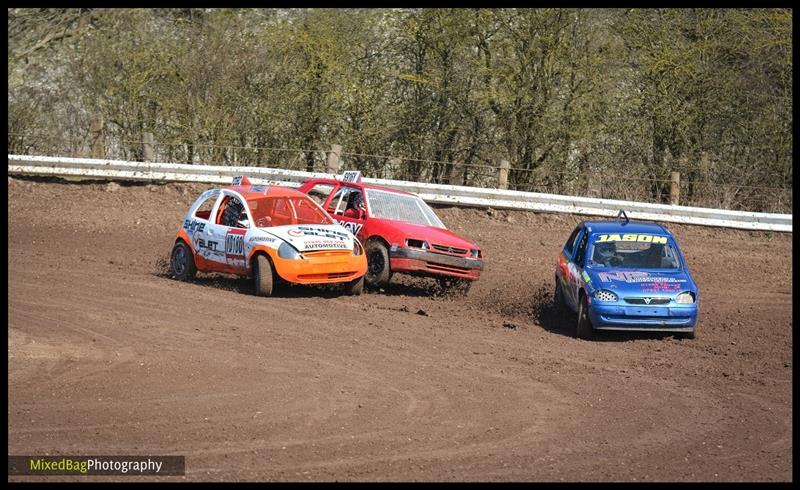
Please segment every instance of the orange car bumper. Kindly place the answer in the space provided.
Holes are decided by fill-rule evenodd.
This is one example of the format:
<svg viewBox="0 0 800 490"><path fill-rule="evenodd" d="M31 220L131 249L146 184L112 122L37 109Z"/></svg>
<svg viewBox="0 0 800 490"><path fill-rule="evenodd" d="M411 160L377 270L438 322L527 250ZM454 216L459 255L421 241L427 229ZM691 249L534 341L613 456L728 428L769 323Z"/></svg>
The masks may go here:
<svg viewBox="0 0 800 490"><path fill-rule="evenodd" d="M367 270L367 262L366 255L354 256L350 254L332 253L328 254L324 253L304 254L304 259L285 259L278 257L276 253L271 256L277 273L280 277L289 282L301 284L312 284L341 283L356 280L365 274Z"/></svg>

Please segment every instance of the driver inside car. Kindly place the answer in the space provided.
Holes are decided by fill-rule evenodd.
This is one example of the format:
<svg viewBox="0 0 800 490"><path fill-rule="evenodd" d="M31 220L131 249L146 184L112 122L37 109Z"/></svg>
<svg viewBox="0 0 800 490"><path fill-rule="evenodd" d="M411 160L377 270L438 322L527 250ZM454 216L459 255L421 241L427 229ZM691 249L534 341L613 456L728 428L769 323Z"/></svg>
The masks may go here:
<svg viewBox="0 0 800 490"><path fill-rule="evenodd" d="M596 243L594 252L592 258L594 262L602 264L606 266L618 266L622 264L622 259L616 255L616 245L612 242L607 243Z"/></svg>
<svg viewBox="0 0 800 490"><path fill-rule="evenodd" d="M364 205L363 198L361 192L355 191L350 193L348 197L348 201L344 216L356 219L362 219L364 212Z"/></svg>
<svg viewBox="0 0 800 490"><path fill-rule="evenodd" d="M245 228L249 228L249 221L244 207L238 199L232 196L228 201L222 216L222 225L230 227Z"/></svg>

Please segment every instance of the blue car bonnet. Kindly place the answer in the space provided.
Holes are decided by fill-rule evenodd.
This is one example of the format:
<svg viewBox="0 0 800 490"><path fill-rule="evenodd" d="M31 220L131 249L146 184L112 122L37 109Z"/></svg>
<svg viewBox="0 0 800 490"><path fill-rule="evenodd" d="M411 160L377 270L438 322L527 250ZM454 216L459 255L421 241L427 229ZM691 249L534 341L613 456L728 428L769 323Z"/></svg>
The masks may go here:
<svg viewBox="0 0 800 490"><path fill-rule="evenodd" d="M607 289L613 291L619 295L674 295L684 291L694 291L696 287L690 276L684 270L678 269L649 270L643 269L625 269L609 267L590 267L584 270L591 279L589 283L596 289Z"/></svg>

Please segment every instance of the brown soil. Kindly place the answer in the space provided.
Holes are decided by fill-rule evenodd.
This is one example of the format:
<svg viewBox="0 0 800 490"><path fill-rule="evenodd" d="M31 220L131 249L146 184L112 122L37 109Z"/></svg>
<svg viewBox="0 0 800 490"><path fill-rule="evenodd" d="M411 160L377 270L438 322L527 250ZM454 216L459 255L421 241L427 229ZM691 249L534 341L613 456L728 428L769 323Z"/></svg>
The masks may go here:
<svg viewBox="0 0 800 490"><path fill-rule="evenodd" d="M482 245L489 268L464 299L430 295L434 281L398 277L388 291L349 298L316 288L292 287L272 299L255 297L250 283L228 276L200 276L191 284L168 278L165 263L183 214L205 185L140 185L47 183L8 178L9 454L174 454L187 456L186 480L414 480L790 481L792 473L792 235L672 225L702 292L698 340L681 340L661 334L605 334L593 343L572 338L574 318L556 316L550 306L556 253L580 217L458 208L438 209L445 224Z"/></svg>

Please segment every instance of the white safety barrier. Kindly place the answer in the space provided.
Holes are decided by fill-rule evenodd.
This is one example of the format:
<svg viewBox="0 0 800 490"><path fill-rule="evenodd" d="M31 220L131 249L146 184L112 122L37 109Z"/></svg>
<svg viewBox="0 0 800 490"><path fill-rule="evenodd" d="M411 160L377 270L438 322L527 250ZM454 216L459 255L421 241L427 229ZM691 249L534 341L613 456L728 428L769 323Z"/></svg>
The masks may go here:
<svg viewBox="0 0 800 490"><path fill-rule="evenodd" d="M426 202L458 206L487 207L499 209L513 209L601 216L614 216L623 208L631 219L637 219L745 229L792 232L792 215L750 212L625 201L506 190L366 178L362 182L390 187L419 194ZM331 174L258 167L236 166L218 166L56 157L9 155L8 174L31 175L81 179L103 179L166 182L188 182L226 184L236 175L247 175L253 183L290 186L297 187L308 178L330 178Z"/></svg>

